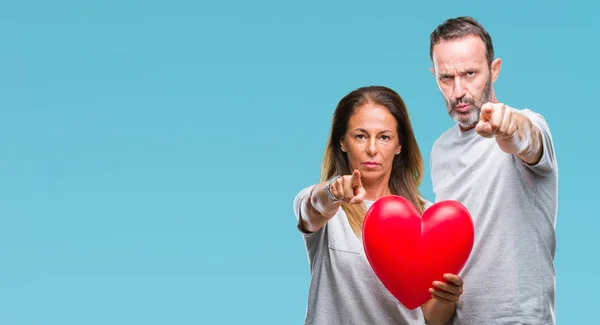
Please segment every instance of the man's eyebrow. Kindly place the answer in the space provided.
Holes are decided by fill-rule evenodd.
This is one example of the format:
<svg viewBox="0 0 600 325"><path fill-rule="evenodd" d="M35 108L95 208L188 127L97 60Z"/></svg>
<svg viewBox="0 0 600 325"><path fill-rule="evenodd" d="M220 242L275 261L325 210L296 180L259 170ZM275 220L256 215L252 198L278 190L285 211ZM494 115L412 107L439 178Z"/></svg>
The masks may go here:
<svg viewBox="0 0 600 325"><path fill-rule="evenodd" d="M482 69L473 67L468 67L466 68L462 68L457 70L456 72L459 74L464 74L471 71L478 72ZM439 76L442 77L453 76L454 74L450 72L445 71L441 71L440 73L439 71Z"/></svg>
<svg viewBox="0 0 600 325"><path fill-rule="evenodd" d="M476 72L480 71L480 69L475 67L466 67L468 68L463 68L459 70L459 73L463 73L471 71L475 71Z"/></svg>

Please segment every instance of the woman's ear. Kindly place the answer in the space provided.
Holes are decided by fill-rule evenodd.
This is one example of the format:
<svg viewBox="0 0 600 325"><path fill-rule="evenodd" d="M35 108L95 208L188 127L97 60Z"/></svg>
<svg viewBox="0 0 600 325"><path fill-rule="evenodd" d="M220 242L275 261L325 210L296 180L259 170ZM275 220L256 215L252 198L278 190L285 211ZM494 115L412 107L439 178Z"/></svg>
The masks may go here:
<svg viewBox="0 0 600 325"><path fill-rule="evenodd" d="M342 140L340 140L340 147L343 152L346 152L346 149L344 144Z"/></svg>
<svg viewBox="0 0 600 325"><path fill-rule="evenodd" d="M399 145L398 148L397 152L396 150L396 155L399 155L401 153L402 145Z"/></svg>

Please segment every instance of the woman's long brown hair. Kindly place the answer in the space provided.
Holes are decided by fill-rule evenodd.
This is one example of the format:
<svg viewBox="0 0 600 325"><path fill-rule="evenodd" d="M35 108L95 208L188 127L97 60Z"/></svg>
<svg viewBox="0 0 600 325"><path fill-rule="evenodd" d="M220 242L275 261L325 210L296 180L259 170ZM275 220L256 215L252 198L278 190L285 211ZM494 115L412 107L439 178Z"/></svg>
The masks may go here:
<svg viewBox="0 0 600 325"><path fill-rule="evenodd" d="M389 183L390 194L402 196L414 204L419 213L423 213L424 205L418 189L422 180L424 168L421 154L415 138L406 107L403 100L395 91L383 86L370 86L356 89L341 99L336 108L333 116L332 125L321 168L321 181L326 181L337 175L349 175L351 172L347 156L341 149L340 142L347 130L349 121L357 108L369 102L386 107L397 121L397 131L402 149L400 154L394 157ZM349 223L356 235L360 238L362 237L362 226L366 210L364 204L352 204L342 203L342 207L346 214Z"/></svg>

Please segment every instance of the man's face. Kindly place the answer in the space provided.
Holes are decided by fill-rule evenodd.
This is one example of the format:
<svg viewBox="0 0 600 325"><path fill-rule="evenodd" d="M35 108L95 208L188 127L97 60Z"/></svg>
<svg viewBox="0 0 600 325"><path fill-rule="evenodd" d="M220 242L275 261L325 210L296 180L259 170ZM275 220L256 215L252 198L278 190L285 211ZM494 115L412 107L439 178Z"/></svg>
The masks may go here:
<svg viewBox="0 0 600 325"><path fill-rule="evenodd" d="M434 46L433 55L434 68L430 70L435 76L450 116L464 128L473 128L478 121L482 105L495 99L493 88L493 83L497 77L500 65L499 58L489 66L487 62L486 48L482 40L478 36L470 35L461 38L450 40L444 40Z"/></svg>

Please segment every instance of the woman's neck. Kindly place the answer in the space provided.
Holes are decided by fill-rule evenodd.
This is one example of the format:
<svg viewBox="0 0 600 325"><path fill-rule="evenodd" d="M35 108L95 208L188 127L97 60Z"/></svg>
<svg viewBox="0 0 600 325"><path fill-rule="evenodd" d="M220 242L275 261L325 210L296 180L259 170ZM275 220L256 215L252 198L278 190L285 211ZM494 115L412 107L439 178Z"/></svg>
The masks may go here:
<svg viewBox="0 0 600 325"><path fill-rule="evenodd" d="M367 182L363 182L363 187L366 191L366 195L365 199L369 201L375 201L380 198L387 195L391 194L389 187L389 177L383 177L380 179L378 179Z"/></svg>

